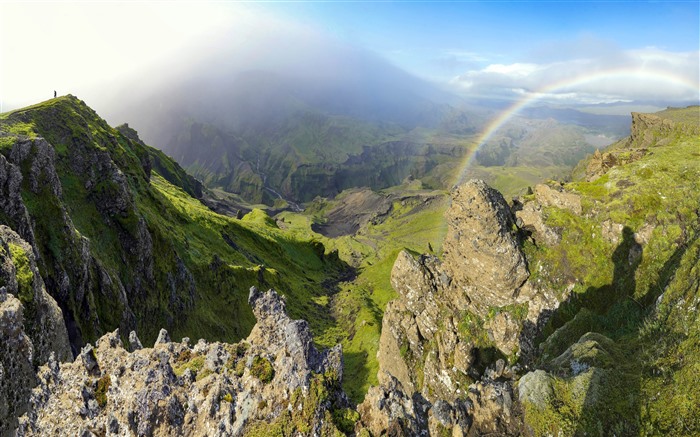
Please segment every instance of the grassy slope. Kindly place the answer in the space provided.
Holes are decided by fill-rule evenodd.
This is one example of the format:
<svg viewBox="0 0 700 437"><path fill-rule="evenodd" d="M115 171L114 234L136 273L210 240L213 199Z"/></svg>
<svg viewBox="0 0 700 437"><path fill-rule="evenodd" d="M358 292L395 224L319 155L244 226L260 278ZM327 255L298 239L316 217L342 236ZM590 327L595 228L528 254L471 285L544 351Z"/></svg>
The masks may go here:
<svg viewBox="0 0 700 437"><path fill-rule="evenodd" d="M674 140L664 145L652 145L648 154L638 161L613 169L595 182L571 182L567 188L582 195L583 215L553 208L545 210L547 224L562 230L562 242L554 247L525 246L534 280L542 281L557 291L573 284L573 294L552 317L542 337L540 365L560 376L555 383L555 395L547 409L528 408L526 417L536 434L601 434L605 429L620 435L653 434L688 435L700 432L700 410L695 391L700 359L700 325L695 308L698 296L698 252L699 248L700 136L679 131L669 135ZM615 341L594 359L595 367L576 377L563 377L569 370L557 367L554 359L589 330L603 334ZM605 221L622 224L626 228L617 244L601 239L602 228ZM699 121L690 108L657 114L663 118ZM653 229L639 257L633 254L643 247L633 239L632 232L646 233Z"/></svg>
<svg viewBox="0 0 700 437"><path fill-rule="evenodd" d="M248 289L251 285L276 288L288 297L288 307L292 317L309 319L311 323L321 323L329 317L312 299L329 293L323 283L344 268L336 258L323 256L324 249L318 242L292 236L281 230L260 211L255 211L240 221L213 213L198 201L154 172L149 184L145 178L139 160L148 151L110 127L82 102L70 95L0 116L0 131L13 135L43 136L54 145L57 155L56 166L63 188L63 203L72 219L76 232L90 239L91 253L113 278L117 277L126 284L130 284L133 264L120 241L125 232L135 234L133 227L139 216L144 218L153 241L155 280L152 286L146 285L145 296L135 309L140 336L146 341L154 339L160 326L168 326L174 336L206 337L210 340L234 341L246 335L255 321L247 304ZM95 193L85 188L84 175L75 174L70 165L69 153L76 140L88 148L106 151L127 177L135 208L127 217L109 217L99 212L94 202ZM37 224L39 249L43 255L64 256L71 248L65 247L65 230L51 225L51 212L43 198L24 187L22 196ZM181 318L170 306L169 280L178 271L176 258L180 258L193 276L196 284L193 309ZM83 326L86 341L94 340L99 333L114 329L118 323L114 302L103 298L94 290L98 315L102 323L97 332L90 332ZM15 142L1 137L4 152ZM234 244L226 243L224 235ZM178 166L169 165L176 172Z"/></svg>

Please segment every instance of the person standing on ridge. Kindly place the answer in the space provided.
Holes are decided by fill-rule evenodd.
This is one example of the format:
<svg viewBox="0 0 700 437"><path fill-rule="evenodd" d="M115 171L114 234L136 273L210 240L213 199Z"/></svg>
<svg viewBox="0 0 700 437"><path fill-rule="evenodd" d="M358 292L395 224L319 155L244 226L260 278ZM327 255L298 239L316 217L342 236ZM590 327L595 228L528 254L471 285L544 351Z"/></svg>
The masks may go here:
<svg viewBox="0 0 700 437"><path fill-rule="evenodd" d="M57 96L57 93L54 89L54 98L58 97Z"/></svg>

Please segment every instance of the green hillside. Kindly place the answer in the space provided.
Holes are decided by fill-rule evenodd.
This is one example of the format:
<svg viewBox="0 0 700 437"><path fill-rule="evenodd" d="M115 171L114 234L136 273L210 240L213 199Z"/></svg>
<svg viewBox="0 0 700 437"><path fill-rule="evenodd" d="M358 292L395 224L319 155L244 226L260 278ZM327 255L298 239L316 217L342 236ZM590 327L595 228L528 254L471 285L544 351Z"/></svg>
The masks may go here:
<svg viewBox="0 0 700 437"><path fill-rule="evenodd" d="M544 407L526 403L526 421L537 435L603 435L609 432L618 435L694 435L700 428L700 411L696 389L700 359L699 327L696 306L699 293L698 253L700 245L700 125L696 107L682 109L670 109L654 115L638 114L634 116L631 137L616 144L603 154L602 162L618 162L597 178L585 177L565 185L565 189L581 195L582 215L551 206L544 210L545 224L562 236L560 242L552 246L527 243L525 247L534 281L561 293L565 301L549 320L539 340L539 355L532 365L546 370L552 375L553 393Z"/></svg>
<svg viewBox="0 0 700 437"><path fill-rule="evenodd" d="M153 341L162 326L170 330L176 339L181 336L234 341L246 336L255 321L246 302L250 286L273 287L287 296L291 315L321 322L329 317L311 298L327 295L334 278L347 268L335 255L324 255L324 248L318 241L291 236L277 227L262 211L254 211L240 220L215 214L189 194L196 194L196 181L165 155L141 143L131 132L128 136L110 127L92 110L75 97L68 96L0 115L0 150L9 168L17 167L22 173L21 198L29 217L6 205L0 213L0 222L18 230L33 245L38 254L40 270L49 290L63 308L74 346L97 339L101 334L119 327L125 336L133 328L147 341ZM11 187L6 185L4 195L10 195Z"/></svg>

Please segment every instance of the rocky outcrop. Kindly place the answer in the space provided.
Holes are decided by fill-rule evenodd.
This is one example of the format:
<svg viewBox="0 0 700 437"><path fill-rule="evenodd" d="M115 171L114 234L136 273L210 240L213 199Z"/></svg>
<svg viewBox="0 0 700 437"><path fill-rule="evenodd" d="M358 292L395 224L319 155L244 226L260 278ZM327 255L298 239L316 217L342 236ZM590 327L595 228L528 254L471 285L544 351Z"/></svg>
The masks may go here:
<svg viewBox="0 0 700 437"><path fill-rule="evenodd" d="M5 436L17 427L17 418L26 412L31 388L36 385L36 376L34 372L33 361L34 348L29 338L24 331L24 309L19 300L12 295L8 295L4 286L0 290L0 349L0 435Z"/></svg>
<svg viewBox="0 0 700 437"><path fill-rule="evenodd" d="M376 436L385 435L399 436L403 435L422 436L428 435L426 416L428 403L418 395L412 396L406 394L412 392L405 389L398 380L389 374L385 374L382 378L384 382L379 386L370 388L362 404L356 407L363 421L359 428L364 428Z"/></svg>
<svg viewBox="0 0 700 437"><path fill-rule="evenodd" d="M603 153L597 150L587 163L585 177L587 181L594 181L606 173L612 168L628 164L640 160L655 147L670 144L678 135L700 135L700 127L697 123L697 119L686 123L671 120L663 117L663 112L659 115L632 112L631 136L617 143ZM697 118L697 106L695 109Z"/></svg>
<svg viewBox="0 0 700 437"><path fill-rule="evenodd" d="M4 165L8 174L20 175L11 179L22 181L20 169L25 169L25 184L12 183L12 197L17 201L9 201L1 206L6 215L20 218L10 221L22 238L30 242L38 263L47 272L43 277L47 287L62 309L71 342L76 351L84 341L82 337L90 337L101 330L100 316L95 306L96 300L104 297L115 304L112 309L120 308L121 328L127 330L135 328L135 320L127 298L127 291L120 280L113 278L98 259L93 256L89 239L78 233L65 206L61 181L58 175L55 148L41 136L30 140L19 140L15 142ZM111 161L106 151L96 152L94 156L76 143L75 150L71 149L71 164L77 168L76 172L87 177L85 189L99 194L94 199L102 199L104 214L112 214L115 207L120 211L116 214L129 214L123 210L134 202L122 200L124 196L130 197L121 173ZM152 266L152 256L149 252L150 238L143 222L138 222L139 238L134 238L125 232L123 240L127 251L140 261L135 264L135 281L140 285L148 280L153 281ZM27 190L39 203L29 210L25 207L20 194L22 189ZM121 188L113 192L102 181L112 175L122 181ZM21 208L29 219L29 227L23 224ZM112 197L118 200L112 204Z"/></svg>
<svg viewBox="0 0 700 437"><path fill-rule="evenodd" d="M663 112L661 115L632 112L632 120L630 136L627 140L627 144L631 147L644 148L667 144L674 140L674 134L691 135L700 135L700 125L697 124L697 117L694 122L686 123L677 122L663 117ZM696 105L695 108L696 118L698 113Z"/></svg>
<svg viewBox="0 0 700 437"><path fill-rule="evenodd" d="M487 306L500 306L512 303L515 292L529 276L526 260L519 246L516 225L510 209L500 193L479 180L472 180L457 188L452 196L452 204L446 214L448 225L448 232L443 246L444 250L443 260L445 273L468 295L474 306L483 311Z"/></svg>
<svg viewBox="0 0 700 437"><path fill-rule="evenodd" d="M4 435L16 425L16 418L27 410L31 388L36 385L34 367L45 363L51 359L65 361L72 359L68 337L61 311L52 297L47 293L42 279L38 271L31 246L6 226L0 225L0 435Z"/></svg>
<svg viewBox="0 0 700 437"><path fill-rule="evenodd" d="M628 149L627 148L620 150L611 150L606 152L602 152L596 150L586 166L586 181L594 181L606 173L612 168L617 166L629 164L642 158L648 153L648 148L634 148ZM646 143L649 141L643 138L641 142Z"/></svg>
<svg viewBox="0 0 700 437"><path fill-rule="evenodd" d="M21 196L21 189L23 178L20 169L7 160L1 153L0 156L0 211L6 218L7 223L12 225L26 241L33 245L35 239L29 215Z"/></svg>
<svg viewBox="0 0 700 437"><path fill-rule="evenodd" d="M34 345L34 364L44 363L53 352L60 361L72 359L67 333L63 319L62 312L54 300L47 292L43 281L36 264L31 246L23 240L13 231L4 225L0 225L0 282L7 292L17 297L23 302L27 312L25 324L25 330Z"/></svg>
<svg viewBox="0 0 700 437"><path fill-rule="evenodd" d="M307 322L292 320L286 315L284 301L275 291L261 292L253 288L248 299L259 322L248 338L236 344L211 343L201 340L193 347L186 338L179 342L170 342L167 333L163 331L153 348L141 348L135 333L129 336L133 351L124 350L118 330L104 336L93 347L87 347L74 363L58 364L52 361L38 372L39 385L32 391L30 411L21 418L18 435L145 435L243 435L254 431L264 434L277 430L286 434L320 435L336 430L328 410L347 407L347 400L338 387L343 368L340 346L321 353L314 347Z"/></svg>
<svg viewBox="0 0 700 437"><path fill-rule="evenodd" d="M469 181L454 192L452 205L446 214L449 226L444 246L443 260L428 255L414 256L404 251L399 254L392 270L391 281L400 298L388 304L384 315L378 355L380 385L371 389L365 401L358 409L362 422L374 435L394 429L409 434L428 432L432 435L479 435L484 433L517 434L521 428L522 418L513 385L517 372L493 353L494 346L505 356L515 356L532 350L533 345L523 340L524 335L533 338L542 326L544 313L560 303L552 294L526 281L529 275L524 255L520 247L520 233L511 210L501 195L481 181ZM576 204L574 198L547 192L542 204Z"/></svg>
<svg viewBox="0 0 700 437"><path fill-rule="evenodd" d="M577 194L565 191L560 185L551 186L543 184L537 184L533 191L534 199L528 201L517 209L515 213L518 226L531 233L536 243L542 242L547 245L554 245L560 242L561 236L558 230L547 225L544 218L544 208L551 207L568 210L578 215L582 214L581 197Z"/></svg>

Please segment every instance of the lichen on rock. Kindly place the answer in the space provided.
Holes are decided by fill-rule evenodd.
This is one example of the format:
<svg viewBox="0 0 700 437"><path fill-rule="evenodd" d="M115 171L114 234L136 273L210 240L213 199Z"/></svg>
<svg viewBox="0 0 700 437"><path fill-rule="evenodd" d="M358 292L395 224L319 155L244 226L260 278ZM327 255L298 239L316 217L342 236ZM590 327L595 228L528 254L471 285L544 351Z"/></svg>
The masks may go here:
<svg viewBox="0 0 700 437"><path fill-rule="evenodd" d="M118 330L101 337L94 346L87 345L77 362L42 367L38 373L38 385L32 392L29 411L20 420L18 435L81 435L86 432L126 435L241 435L275 429L312 434L335 428L330 410L347 408L349 404L339 385L342 374L342 353L339 346L321 353L315 348L307 323L287 317L283 299L274 291L261 292L254 288L250 292L250 302L259 322L246 340L236 344L199 342L192 347L187 338L181 342L171 342L167 331L163 330L153 348L140 348L136 334L130 335L132 353L123 347ZM73 405L67 410L61 405Z"/></svg>

